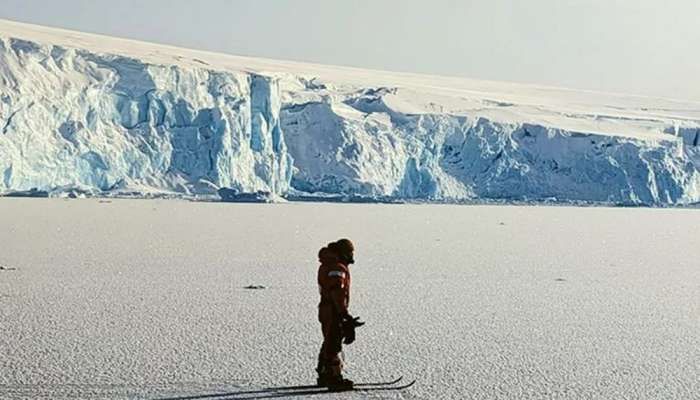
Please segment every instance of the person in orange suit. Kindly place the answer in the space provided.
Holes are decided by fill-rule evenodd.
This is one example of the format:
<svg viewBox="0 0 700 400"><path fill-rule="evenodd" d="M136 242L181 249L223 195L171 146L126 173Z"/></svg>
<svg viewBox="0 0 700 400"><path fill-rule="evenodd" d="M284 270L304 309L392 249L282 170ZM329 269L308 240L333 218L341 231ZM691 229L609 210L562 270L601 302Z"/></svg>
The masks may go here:
<svg viewBox="0 0 700 400"><path fill-rule="evenodd" d="M347 389L352 388L354 382L342 376L343 363L340 355L342 351L342 343L349 344L355 340L354 328L365 324L350 315L348 309L349 305L351 281L349 266L354 263L354 246L350 240L342 239L323 248L319 252L319 258L320 264L317 277L321 298L319 306L318 317L321 324L323 336L323 342L318 359L317 374L318 372L317 385L336 389Z"/></svg>

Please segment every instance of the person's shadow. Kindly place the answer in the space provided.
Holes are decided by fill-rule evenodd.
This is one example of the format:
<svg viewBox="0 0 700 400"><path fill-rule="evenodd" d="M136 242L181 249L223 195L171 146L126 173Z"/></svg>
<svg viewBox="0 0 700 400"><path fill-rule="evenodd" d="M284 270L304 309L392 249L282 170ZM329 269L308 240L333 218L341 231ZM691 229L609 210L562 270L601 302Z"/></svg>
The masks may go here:
<svg viewBox="0 0 700 400"><path fill-rule="evenodd" d="M327 394L340 393L354 390L332 390L327 388L314 385L302 385L300 386L292 386L270 387L260 389L244 391L224 393L207 394L187 396L160 398L153 400L205 400L210 399L214 400L257 399L267 399L285 397L307 397ZM402 376L392 381L385 382L363 383L356 385L355 390L387 391L407 389L415 384L416 380L401 386L393 386L402 380Z"/></svg>

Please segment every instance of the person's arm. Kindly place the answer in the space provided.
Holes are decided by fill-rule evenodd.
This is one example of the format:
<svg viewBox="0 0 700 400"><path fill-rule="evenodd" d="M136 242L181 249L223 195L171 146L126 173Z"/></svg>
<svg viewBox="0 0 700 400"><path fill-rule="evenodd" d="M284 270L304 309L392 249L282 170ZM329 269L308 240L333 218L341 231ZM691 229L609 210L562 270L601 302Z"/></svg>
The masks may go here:
<svg viewBox="0 0 700 400"><path fill-rule="evenodd" d="M340 316L345 317L349 315L345 299L346 272L334 270L333 271L329 271L327 279L329 288L328 293L336 311Z"/></svg>

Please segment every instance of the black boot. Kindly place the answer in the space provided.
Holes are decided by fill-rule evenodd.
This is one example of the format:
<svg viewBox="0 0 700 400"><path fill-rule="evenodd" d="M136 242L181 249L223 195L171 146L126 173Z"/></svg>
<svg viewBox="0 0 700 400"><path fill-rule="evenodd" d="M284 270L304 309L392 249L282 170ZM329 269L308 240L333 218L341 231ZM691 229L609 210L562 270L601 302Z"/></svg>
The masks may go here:
<svg viewBox="0 0 700 400"><path fill-rule="evenodd" d="M331 369L320 366L316 370L318 374L317 379L317 386L322 387L328 387L332 391L340 391L352 389L354 384L351 380L343 378L341 373L339 374Z"/></svg>
<svg viewBox="0 0 700 400"><path fill-rule="evenodd" d="M339 391L350 390L353 388L354 382L351 380L342 377L342 375L334 375L329 377L324 386L328 387L332 391Z"/></svg>

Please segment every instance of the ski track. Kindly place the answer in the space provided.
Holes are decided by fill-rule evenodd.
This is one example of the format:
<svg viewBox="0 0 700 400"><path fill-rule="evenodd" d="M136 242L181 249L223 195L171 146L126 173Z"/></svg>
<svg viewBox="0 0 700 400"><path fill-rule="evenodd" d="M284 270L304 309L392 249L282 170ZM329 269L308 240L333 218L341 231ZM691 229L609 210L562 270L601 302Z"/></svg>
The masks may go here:
<svg viewBox="0 0 700 400"><path fill-rule="evenodd" d="M229 393L313 382L315 361L321 337L316 315L316 252L321 245L345 235L357 242L357 265L353 267L352 311L368 323L358 331L358 341L346 349L348 376L360 382L404 377L419 383L404 392L322 394L312 398L457 399L691 399L700 392L700 271L697 267L700 251L692 239L700 234L700 215L695 210L407 205L284 204L258 205L151 200L115 200L0 199L0 265L17 269L0 274L0 399L149 399ZM263 290L245 290L247 285L264 285ZM208 398L256 398L252 395Z"/></svg>

